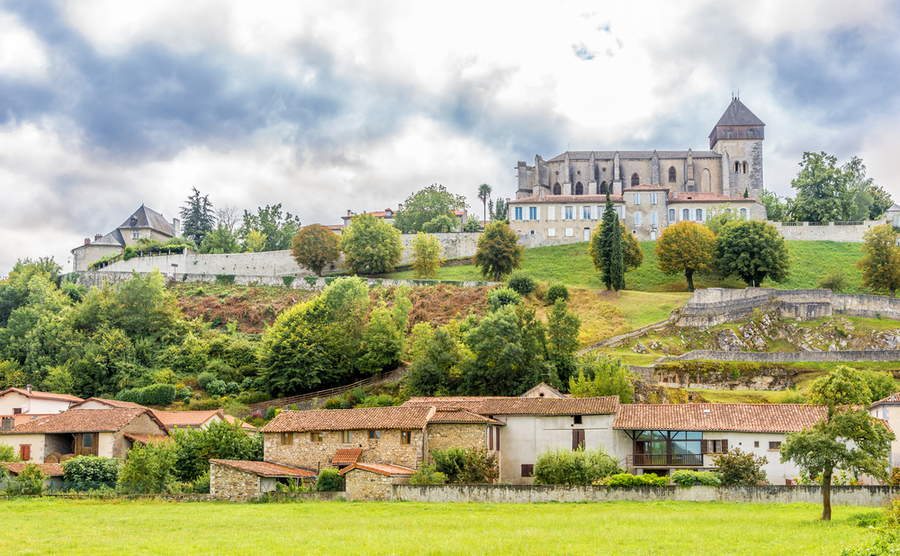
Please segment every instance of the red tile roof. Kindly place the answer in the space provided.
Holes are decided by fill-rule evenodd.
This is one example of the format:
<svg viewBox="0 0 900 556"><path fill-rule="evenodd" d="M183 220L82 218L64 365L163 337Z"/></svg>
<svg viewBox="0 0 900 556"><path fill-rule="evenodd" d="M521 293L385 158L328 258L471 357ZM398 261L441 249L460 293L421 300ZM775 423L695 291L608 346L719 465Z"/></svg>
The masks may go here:
<svg viewBox="0 0 900 556"><path fill-rule="evenodd" d="M518 199L511 199L508 204L519 204L526 203L530 204L537 203L605 203L606 199L606 194L601 195L547 195L543 198L538 195L534 195ZM610 195L610 198L613 203L623 203L623 195Z"/></svg>
<svg viewBox="0 0 900 556"><path fill-rule="evenodd" d="M211 459L210 462L267 477L291 477L312 478L317 476L316 473L307 470L288 467L267 462L232 460Z"/></svg>
<svg viewBox="0 0 900 556"><path fill-rule="evenodd" d="M10 388L0 392L0 397L1 397L11 392L17 393L23 396L30 398L61 401L78 402L82 401L82 399L71 395L34 391L33 389L30 394L26 389L14 388Z"/></svg>
<svg viewBox="0 0 900 556"><path fill-rule="evenodd" d="M439 408L435 408L435 413L428 418L428 423L482 423L500 425L505 425L501 422L472 412L461 408L449 407L443 407Z"/></svg>
<svg viewBox="0 0 900 556"><path fill-rule="evenodd" d="M442 408L457 407L484 416L513 415L572 415L615 414L620 403L617 396L596 398L530 398L508 397L427 397L412 398L401 407L412 407L433 406Z"/></svg>
<svg viewBox="0 0 900 556"><path fill-rule="evenodd" d="M57 463L45 463L43 464L35 463L44 475L50 477L63 476L63 469L61 464ZM29 462L0 462L0 465L4 466L14 475L19 475L28 463Z"/></svg>
<svg viewBox="0 0 900 556"><path fill-rule="evenodd" d="M669 190L668 187L652 185L648 184L639 184L641 185L625 188L623 192L634 191L654 191Z"/></svg>
<svg viewBox="0 0 900 556"><path fill-rule="evenodd" d="M168 432L167 428L149 409L121 408L113 408L109 409L82 409L65 411L55 415L48 416L19 425L12 432L4 432L0 434L31 434L102 432L116 432L144 413L148 414L159 426L163 431Z"/></svg>
<svg viewBox="0 0 900 556"><path fill-rule="evenodd" d="M152 410L159 420L163 422L168 427L195 428L199 428L204 424L208 422L214 417L218 415L220 419L225 420L224 414L219 408L214 410L192 411L170 411Z"/></svg>
<svg viewBox="0 0 900 556"><path fill-rule="evenodd" d="M96 402L115 408L141 408L145 407L137 403L92 397L91 398L85 399L71 406L70 409L76 409L81 408L81 406L89 402Z"/></svg>
<svg viewBox="0 0 900 556"><path fill-rule="evenodd" d="M144 445L151 444L162 444L174 442L174 438L170 436L166 435L135 434L131 433L125 433L124 436L133 441Z"/></svg>
<svg viewBox="0 0 900 556"><path fill-rule="evenodd" d="M821 420L826 415L826 408L822 406L794 404L639 404L621 405L613 425L613 429L646 430L724 431L739 432L797 432L810 427Z"/></svg>
<svg viewBox="0 0 900 556"><path fill-rule="evenodd" d="M351 430L376 429L421 429L425 427L429 414L433 410L429 407L400 407L363 408L340 410L325 410L299 411L285 410L281 412L269 423L262 428L262 433Z"/></svg>
<svg viewBox="0 0 900 556"><path fill-rule="evenodd" d="M241 428L249 432L257 432L258 430L257 428L242 420L240 420ZM224 417L227 422L233 425L238 419L231 415L225 414Z"/></svg>
<svg viewBox="0 0 900 556"><path fill-rule="evenodd" d="M356 463L364 450L360 448L354 448L352 449L338 449L332 459L332 465L342 465Z"/></svg>
<svg viewBox="0 0 900 556"><path fill-rule="evenodd" d="M900 392L894 393L887 397L877 401L873 402L873 406L877 405L886 404L891 404L900 403Z"/></svg>
<svg viewBox="0 0 900 556"><path fill-rule="evenodd" d="M37 414L23 413L25 414L6 415L0 416L1 417L10 417L14 419L14 426L17 427L22 424L43 418L53 414Z"/></svg>
<svg viewBox="0 0 900 556"><path fill-rule="evenodd" d="M358 469L372 472L388 476L397 475L410 476L415 470L404 467L389 464L379 463L354 463L354 464L341 470L338 474L343 475L355 469Z"/></svg>

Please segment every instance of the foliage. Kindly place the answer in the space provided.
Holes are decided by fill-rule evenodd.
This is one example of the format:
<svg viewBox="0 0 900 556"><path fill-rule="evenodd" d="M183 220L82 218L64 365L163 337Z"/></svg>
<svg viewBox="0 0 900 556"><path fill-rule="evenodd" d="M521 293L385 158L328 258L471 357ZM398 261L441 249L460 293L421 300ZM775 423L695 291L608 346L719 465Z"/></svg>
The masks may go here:
<svg viewBox="0 0 900 556"><path fill-rule="evenodd" d="M6 490L8 495L22 495L31 496L43 494L44 489L44 482L47 477L43 473L38 465L34 463L27 463L19 474L13 479L8 481Z"/></svg>
<svg viewBox="0 0 900 556"><path fill-rule="evenodd" d="M576 370L577 362L575 355L579 347L579 333L581 326L581 322L578 316L568 310L567 302L562 298L557 298L547 319L547 338L546 349L548 362L552 365L555 375L550 381L555 386L564 388Z"/></svg>
<svg viewBox="0 0 900 556"><path fill-rule="evenodd" d="M665 228L656 243L655 252L660 270L668 275L684 272L688 285L688 291L694 291L693 278L694 272L704 273L709 270L714 260L716 245L716 237L711 229L691 221L682 221Z"/></svg>
<svg viewBox="0 0 900 556"><path fill-rule="evenodd" d="M448 480L447 476L437 470L434 464L423 463L415 470L410 479L410 484L415 485L435 485L446 484Z"/></svg>
<svg viewBox="0 0 900 556"><path fill-rule="evenodd" d="M176 429L173 434L174 442L172 449L174 454L173 475L180 482L194 482L209 471L209 459L254 461L263 461L263 439L261 434L248 434L242 429L239 420L232 424L225 421L215 421L206 429Z"/></svg>
<svg viewBox="0 0 900 556"><path fill-rule="evenodd" d="M771 221L780 222L786 221L790 214L792 199L788 197L780 197L775 193L764 188L760 193L757 200L761 203L766 206L767 212L767 219Z"/></svg>
<svg viewBox="0 0 900 556"><path fill-rule="evenodd" d="M281 203L272 206L268 205L264 208L258 207L256 215L245 210L243 216L243 223L240 232L246 241L250 236L251 232L256 231L264 236L263 244L254 246L254 252L261 251L274 251L291 249L293 239L301 229L300 219L288 213L282 216Z"/></svg>
<svg viewBox="0 0 900 556"><path fill-rule="evenodd" d="M493 482L499 475L499 470L496 452L489 452L483 449L471 449L456 447L451 447L444 450L431 450L430 453L434 461L435 470L446 477L446 481L452 484L475 484Z"/></svg>
<svg viewBox="0 0 900 556"><path fill-rule="evenodd" d="M769 461L763 456L757 456L749 452L743 452L737 447L729 449L727 453L719 454L713 457L713 464L718 467L718 471L722 476L722 486L756 486L766 481L767 477L762 468Z"/></svg>
<svg viewBox="0 0 900 556"><path fill-rule="evenodd" d="M870 394L867 404L870 404L874 402L890 396L895 389L893 378L890 372L883 372L868 370L857 371L865 382L869 390Z"/></svg>
<svg viewBox="0 0 900 556"><path fill-rule="evenodd" d="M192 483L192 492L198 494L210 494L210 476L208 471Z"/></svg>
<svg viewBox="0 0 900 556"><path fill-rule="evenodd" d="M799 164L802 168L790 185L798 192L791 206L791 216L798 221L825 222L840 220L849 220L854 212L854 199L849 190L848 183L850 177L837 166L837 159L823 152L818 153L804 152L802 160Z"/></svg>
<svg viewBox="0 0 900 556"><path fill-rule="evenodd" d="M705 225L714 235L717 235L725 225L731 222L742 221L748 219L738 211L731 208L729 202L724 206L713 206L708 210Z"/></svg>
<svg viewBox="0 0 900 556"><path fill-rule="evenodd" d="M218 224L216 228L208 232L204 237L199 250L200 254L220 254L239 253L241 249L234 232L221 224Z"/></svg>
<svg viewBox="0 0 900 556"><path fill-rule="evenodd" d="M854 202L854 213L847 219L852 220L878 220L893 204L891 197L883 188L874 184L874 180L866 176L866 168L862 160L854 155L841 169L847 178L847 184L848 190Z"/></svg>
<svg viewBox="0 0 900 556"><path fill-rule="evenodd" d="M789 274L790 258L783 238L771 224L757 220L750 220L731 223L724 227L717 238L716 247L717 264L719 271L726 275L735 274L748 285L758 286L766 279L781 283Z"/></svg>
<svg viewBox="0 0 900 556"><path fill-rule="evenodd" d="M890 479L888 483L891 486L900 486L900 467L893 467L892 470Z"/></svg>
<svg viewBox="0 0 900 556"><path fill-rule="evenodd" d="M589 485L598 480L621 472L615 460L600 448L588 450L581 448L574 450L570 450L562 448L553 448L538 454L534 467L534 484Z"/></svg>
<svg viewBox="0 0 900 556"><path fill-rule="evenodd" d="M839 366L829 374L816 380L810 390L810 402L828 407L824 418L810 428L796 433L789 433L780 448L782 462L790 460L802 469L812 474L822 473L823 480L823 520L831 520L830 498L832 477L836 469L865 473L882 480L887 479L891 442L895 435L865 410L872 395L864 377L857 371L845 366Z"/></svg>
<svg viewBox="0 0 900 556"><path fill-rule="evenodd" d="M863 271L863 285L877 291L888 291L893 299L899 286L900 288L900 247L897 243L900 236L892 227L890 222L870 229L864 234L863 259L857 262L857 267Z"/></svg>
<svg viewBox="0 0 900 556"><path fill-rule="evenodd" d="M517 245L518 238L505 221L492 221L486 227L485 232L478 238L476 254L473 259L474 264L486 278L492 278L496 281L500 281L501 277L520 267L522 262L524 247Z"/></svg>
<svg viewBox="0 0 900 556"><path fill-rule="evenodd" d="M382 307L373 310L364 331L361 344L361 356L357 365L360 371L367 374L375 374L396 368L399 364L403 353L404 343L403 332L400 328L400 323L396 322L392 313L386 309Z"/></svg>
<svg viewBox="0 0 900 556"><path fill-rule="evenodd" d="M16 462L20 459L15 449L12 445L4 444L0 444L0 462Z"/></svg>
<svg viewBox="0 0 900 556"><path fill-rule="evenodd" d="M136 403L142 405L147 405L168 406L174 401L177 391L176 386L169 384L155 384L143 388L139 388L123 390L117 397L118 400Z"/></svg>
<svg viewBox="0 0 900 556"><path fill-rule="evenodd" d="M671 481L683 487L688 487L696 485L713 486L718 486L722 484L723 478L721 474L716 472L707 472L687 470L682 469L674 472L671 477Z"/></svg>
<svg viewBox="0 0 900 556"><path fill-rule="evenodd" d="M128 453L128 457L119 472L118 485L120 490L127 493L146 494L165 492L173 479L175 466L175 451L171 446L164 444L135 444Z"/></svg>
<svg viewBox="0 0 900 556"><path fill-rule="evenodd" d="M434 220L447 222L440 217L447 217L451 225L455 225L456 219L453 211L465 209L465 196L451 194L443 185L433 184L410 195L405 201L401 210L396 211L393 226L404 233L413 233L426 230L425 225Z"/></svg>
<svg viewBox="0 0 900 556"><path fill-rule="evenodd" d="M201 196L199 191L196 187L192 187L192 193L188 198L185 206L181 207L180 212L184 234L195 242L198 246L202 246L205 236L210 233L213 229L216 219L212 203L208 199L209 195Z"/></svg>
<svg viewBox="0 0 900 556"><path fill-rule="evenodd" d="M641 475L635 475L624 473L609 476L607 480L601 483L609 487L627 487L644 486L663 487L667 486L669 482L669 478L665 476L660 477L653 473L645 473Z"/></svg>
<svg viewBox="0 0 900 556"><path fill-rule="evenodd" d="M425 223L422 227L422 231L430 234L437 233L445 233L454 231L458 223L457 218L442 214Z"/></svg>
<svg viewBox="0 0 900 556"><path fill-rule="evenodd" d="M244 252L253 253L265 251L267 235L258 230L247 230L243 235L242 247Z"/></svg>
<svg viewBox="0 0 900 556"><path fill-rule="evenodd" d="M508 207L504 199L498 197L492 207L488 202L490 220L508 220Z"/></svg>
<svg viewBox="0 0 900 556"><path fill-rule="evenodd" d="M469 215L466 220L462 225L461 230L462 232L475 233L482 231L482 224L480 220L474 215Z"/></svg>
<svg viewBox="0 0 900 556"><path fill-rule="evenodd" d="M206 390L210 383L218 378L216 374L212 372L207 372L199 373L198 380L198 384L201 389Z"/></svg>
<svg viewBox="0 0 900 556"><path fill-rule="evenodd" d="M538 283L529 273L522 271L514 271L507 280L507 287L518 293L522 296L527 296L537 288Z"/></svg>
<svg viewBox="0 0 900 556"><path fill-rule="evenodd" d="M303 228L292 240L292 256L299 266L309 268L318 276L322 276L322 271L328 264L337 260L340 255L340 238L333 232L320 224L313 224Z"/></svg>
<svg viewBox="0 0 900 556"><path fill-rule="evenodd" d="M820 279L817 285L819 288L828 289L836 293L839 293L846 288L846 277L842 268L835 268L830 271Z"/></svg>
<svg viewBox="0 0 900 556"><path fill-rule="evenodd" d="M429 278L437 279L437 270L441 265L443 261L441 257L441 248L440 243L435 236L421 232L417 232L416 237L412 240L411 247L413 261L412 266L414 270L414 277L418 279Z"/></svg>
<svg viewBox="0 0 900 556"><path fill-rule="evenodd" d="M94 456L77 456L62 463L63 473L63 481L76 491L84 491L96 488L102 484L114 487L118 479L120 464L119 459Z"/></svg>
<svg viewBox="0 0 900 556"><path fill-rule="evenodd" d="M627 365L623 364L621 359L608 357L596 350L582 355L578 361L578 378L570 377L569 382L569 393L575 398L618 396L621 403L631 403L634 392L633 377Z"/></svg>
<svg viewBox="0 0 900 556"><path fill-rule="evenodd" d="M590 255L595 268L601 273L601 279L608 290L613 289L617 291L624 289L625 266L622 239L621 225L616 211L608 194L606 204L601 225L597 227L592 235L590 246Z"/></svg>
<svg viewBox="0 0 900 556"><path fill-rule="evenodd" d="M340 477L338 469L330 468L324 468L319 471L319 474L315 485L315 491L320 492L337 492L343 490L343 484L342 477Z"/></svg>
<svg viewBox="0 0 900 556"><path fill-rule="evenodd" d="M400 259L403 249L400 231L384 221L368 214L354 216L349 227L343 231L341 242L342 250L345 255L345 263L350 270L357 274L375 274L391 272Z"/></svg>
<svg viewBox="0 0 900 556"><path fill-rule="evenodd" d="M458 327L453 324L440 327L432 332L427 324L418 324L414 329L413 336L414 340L410 350L411 360L407 377L407 385L411 395L420 396L448 395L456 391L461 380L463 369L468 368L474 355L462 340Z"/></svg>
<svg viewBox="0 0 900 556"><path fill-rule="evenodd" d="M555 283L550 285L547 290L546 297L548 304L555 304L557 300L561 300L568 301L570 294L566 285L561 283Z"/></svg>
<svg viewBox="0 0 900 556"><path fill-rule="evenodd" d="M483 202L484 210L484 214L483 219L486 224L488 220L487 210L487 206L490 200L490 196L492 192L492 188L488 184L484 183L478 186L477 198Z"/></svg>
<svg viewBox="0 0 900 556"><path fill-rule="evenodd" d="M488 300L491 310L495 311L507 305L517 305L521 303L521 296L515 291L510 288L499 287L492 290L488 295Z"/></svg>

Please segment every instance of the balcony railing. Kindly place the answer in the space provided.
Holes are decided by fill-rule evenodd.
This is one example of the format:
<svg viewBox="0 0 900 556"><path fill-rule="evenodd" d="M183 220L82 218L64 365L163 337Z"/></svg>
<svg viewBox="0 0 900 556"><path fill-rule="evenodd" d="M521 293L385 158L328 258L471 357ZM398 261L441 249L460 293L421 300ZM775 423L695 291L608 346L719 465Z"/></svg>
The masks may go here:
<svg viewBox="0 0 900 556"><path fill-rule="evenodd" d="M699 467L703 465L703 456L700 454L635 454L631 457L634 467L649 466L690 466Z"/></svg>

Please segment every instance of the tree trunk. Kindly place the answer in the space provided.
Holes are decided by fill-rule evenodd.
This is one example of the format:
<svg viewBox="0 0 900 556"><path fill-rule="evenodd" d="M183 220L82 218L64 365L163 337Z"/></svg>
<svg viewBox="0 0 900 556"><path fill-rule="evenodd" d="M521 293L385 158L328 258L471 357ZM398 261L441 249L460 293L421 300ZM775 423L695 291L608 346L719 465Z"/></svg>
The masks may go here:
<svg viewBox="0 0 900 556"><path fill-rule="evenodd" d="M822 519L825 521L831 521L831 493L832 475L833 469L828 465L823 471L822 491L823 495L823 510Z"/></svg>
<svg viewBox="0 0 900 556"><path fill-rule="evenodd" d="M693 292L694 290L693 279L692 281L693 270L691 269L686 269L685 271L685 275L687 280L688 288L687 292Z"/></svg>
<svg viewBox="0 0 900 556"><path fill-rule="evenodd" d="M895 289L890 289L890 294L891 298L895 298Z"/></svg>

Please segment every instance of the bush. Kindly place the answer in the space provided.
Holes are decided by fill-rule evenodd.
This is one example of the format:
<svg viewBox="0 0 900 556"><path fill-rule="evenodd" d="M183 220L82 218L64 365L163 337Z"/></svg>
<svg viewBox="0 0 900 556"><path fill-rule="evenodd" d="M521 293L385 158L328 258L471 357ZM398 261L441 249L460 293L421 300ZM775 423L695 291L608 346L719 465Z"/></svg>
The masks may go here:
<svg viewBox="0 0 900 556"><path fill-rule="evenodd" d="M156 384L143 388L127 389L119 393L117 399L121 401L126 401L143 405L154 405L165 406L169 405L174 401L177 391L174 385L168 384Z"/></svg>
<svg viewBox="0 0 900 556"><path fill-rule="evenodd" d="M210 491L210 476L208 472L207 472L193 483L192 488L192 492L199 494L208 494Z"/></svg>
<svg viewBox="0 0 900 556"><path fill-rule="evenodd" d="M668 485L669 480L667 476L660 477L653 473L640 475L635 475L625 473L612 475L608 479L604 481L606 486L613 487L653 486L658 487L664 487Z"/></svg>
<svg viewBox="0 0 900 556"><path fill-rule="evenodd" d="M738 448L734 448L725 453L714 456L713 461L722 477L722 486L756 486L767 481L767 477L761 467L769 462L766 457L743 452Z"/></svg>
<svg viewBox="0 0 900 556"><path fill-rule="evenodd" d="M569 297L568 287L563 284L552 284L548 289L546 295L546 301L548 305L553 305L557 299L562 299L568 301Z"/></svg>
<svg viewBox="0 0 900 556"><path fill-rule="evenodd" d="M900 486L900 467L893 467L890 479L888 484L891 486Z"/></svg>
<svg viewBox="0 0 900 556"><path fill-rule="evenodd" d="M276 417L278 413L278 409L274 406L270 406L266 409L265 418L267 420L271 420L275 418L275 415Z"/></svg>
<svg viewBox="0 0 900 556"><path fill-rule="evenodd" d="M228 393L227 383L222 380L217 379L208 383L206 389L208 395L212 396L219 397Z"/></svg>
<svg viewBox="0 0 900 556"><path fill-rule="evenodd" d="M437 470L435 465L431 464L421 464L412 475L410 480L410 484L417 485L431 485L446 484L448 480L447 476Z"/></svg>
<svg viewBox="0 0 900 556"><path fill-rule="evenodd" d="M342 478L341 478L337 469L331 468L325 468L320 470L315 486L315 491L322 492L337 492L343 490Z"/></svg>
<svg viewBox="0 0 900 556"><path fill-rule="evenodd" d="M118 459L94 456L78 456L69 460L62 462L64 483L68 483L68 487L77 491L85 491L104 486L114 487L118 479L120 463Z"/></svg>
<svg viewBox="0 0 900 556"><path fill-rule="evenodd" d="M445 450L430 450L436 471L444 475L449 483L456 484L477 484L491 482L499 477L499 471L496 454L482 449L476 450L457 447L451 447Z"/></svg>
<svg viewBox="0 0 900 556"><path fill-rule="evenodd" d="M173 480L176 451L171 447L164 444L156 444L146 445L135 444L133 448L128 452L126 461L119 472L118 486L122 492L142 494L165 492Z"/></svg>
<svg viewBox="0 0 900 556"><path fill-rule="evenodd" d="M210 383L218 378L214 373L206 371L208 372L202 372L198 377L198 384L201 389L206 390L208 385Z"/></svg>
<svg viewBox="0 0 900 556"><path fill-rule="evenodd" d="M537 288L538 284L536 280L529 274L523 271L515 271L509 278L507 282L507 287L522 296L527 296Z"/></svg>
<svg viewBox="0 0 900 556"><path fill-rule="evenodd" d="M598 480L621 471L615 460L600 449L588 450L579 449L574 451L561 448L556 448L538 454L534 469L534 484L548 484L589 485Z"/></svg>
<svg viewBox="0 0 900 556"><path fill-rule="evenodd" d="M817 287L831 290L835 293L839 293L846 288L846 279L843 270L839 268L838 268L832 270L820 279Z"/></svg>
<svg viewBox="0 0 900 556"><path fill-rule="evenodd" d="M45 476L37 465L33 463L28 463L19 475L7 483L7 494L12 495L39 495L43 493Z"/></svg>
<svg viewBox="0 0 900 556"><path fill-rule="evenodd" d="M177 397L180 398L190 398L190 397L192 393L192 389L188 386L184 386L179 389L178 390Z"/></svg>
<svg viewBox="0 0 900 556"><path fill-rule="evenodd" d="M322 409L330 410L331 409L342 409L344 406L344 402L341 398L335 397L337 398L330 398L323 404Z"/></svg>
<svg viewBox="0 0 900 556"><path fill-rule="evenodd" d="M0 462L14 462L19 461L19 456L16 452L13 446L5 444L0 444Z"/></svg>
<svg viewBox="0 0 900 556"><path fill-rule="evenodd" d="M715 486L720 486L722 482L722 477L720 473L714 472L703 472L688 470L678 470L671 475L671 481L683 487L688 487L696 485Z"/></svg>
<svg viewBox="0 0 900 556"><path fill-rule="evenodd" d="M522 302L520 295L511 289L501 287L493 290L488 294L488 299L491 311L496 311L502 307L508 305L517 305Z"/></svg>

